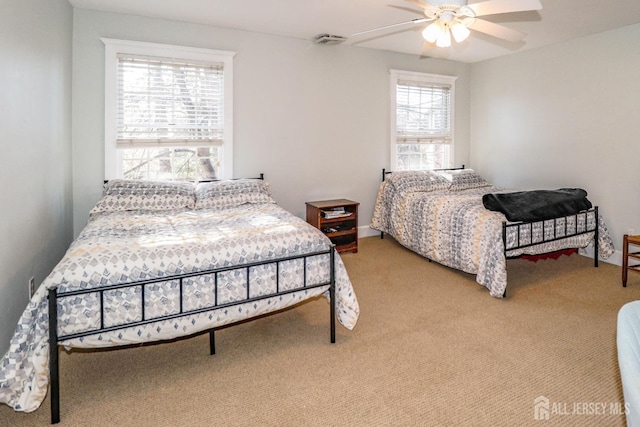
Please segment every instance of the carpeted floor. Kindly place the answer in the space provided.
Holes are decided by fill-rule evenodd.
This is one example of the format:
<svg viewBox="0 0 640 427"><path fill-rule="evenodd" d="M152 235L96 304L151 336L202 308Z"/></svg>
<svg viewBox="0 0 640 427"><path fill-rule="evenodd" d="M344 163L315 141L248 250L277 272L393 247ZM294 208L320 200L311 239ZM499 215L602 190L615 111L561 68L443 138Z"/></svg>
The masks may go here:
<svg viewBox="0 0 640 427"><path fill-rule="evenodd" d="M427 261L386 238L371 237L360 240L360 253L342 255L360 301L361 317L353 332L337 326L337 344L329 344L329 306L323 297L287 311L219 331L216 336L217 356L208 356L208 335L158 345L97 352L61 352L61 426L303 426L538 426L625 426L615 342L617 312L624 303L640 298L640 275L631 275L626 289L620 285L620 267L604 263L594 269L591 259L577 255L542 261L509 260L508 265L509 286L507 300L494 299L471 276ZM49 424L49 399L36 412L24 415L0 404L0 425L33 426ZM547 410L549 420L537 420L533 401L538 402L539 416Z"/></svg>

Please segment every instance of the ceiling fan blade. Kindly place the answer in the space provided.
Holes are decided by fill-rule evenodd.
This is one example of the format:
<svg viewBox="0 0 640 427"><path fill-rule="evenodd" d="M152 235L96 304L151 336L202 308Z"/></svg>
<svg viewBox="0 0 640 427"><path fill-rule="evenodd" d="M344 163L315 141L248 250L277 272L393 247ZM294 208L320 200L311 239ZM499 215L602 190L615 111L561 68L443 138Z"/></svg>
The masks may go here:
<svg viewBox="0 0 640 427"><path fill-rule="evenodd" d="M486 1L470 4L466 7L472 9L476 16L483 16L497 14L526 11L537 10L543 9L539 0L489 0Z"/></svg>
<svg viewBox="0 0 640 427"><path fill-rule="evenodd" d="M470 29L515 43L521 41L526 35L525 33L491 22L485 20L472 18L463 19L463 23Z"/></svg>
<svg viewBox="0 0 640 427"><path fill-rule="evenodd" d="M400 26L411 24L418 24L426 22L431 20L432 19L422 18L417 18L412 20L399 23L393 24L388 25L372 29L363 31L356 33L352 34L351 37L359 36L360 35L373 32Z"/></svg>

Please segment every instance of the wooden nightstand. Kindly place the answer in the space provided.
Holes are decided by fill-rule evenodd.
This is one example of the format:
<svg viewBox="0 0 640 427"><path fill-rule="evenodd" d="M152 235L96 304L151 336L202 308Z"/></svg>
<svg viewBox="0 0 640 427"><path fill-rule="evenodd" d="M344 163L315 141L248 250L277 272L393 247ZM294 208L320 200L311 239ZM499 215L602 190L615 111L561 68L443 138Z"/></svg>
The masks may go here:
<svg viewBox="0 0 640 427"><path fill-rule="evenodd" d="M625 234L623 238L622 281L623 287L626 287L627 281L628 271L640 272L640 255L640 251L637 250L640 245L640 235L629 235ZM630 264L629 259L636 264Z"/></svg>
<svg viewBox="0 0 640 427"><path fill-rule="evenodd" d="M357 253L358 247L358 235L357 231L358 223L358 207L359 203L345 199L337 199L333 200L327 200L310 202L306 202L306 219L308 223L321 230L336 246L338 252L349 252Z"/></svg>

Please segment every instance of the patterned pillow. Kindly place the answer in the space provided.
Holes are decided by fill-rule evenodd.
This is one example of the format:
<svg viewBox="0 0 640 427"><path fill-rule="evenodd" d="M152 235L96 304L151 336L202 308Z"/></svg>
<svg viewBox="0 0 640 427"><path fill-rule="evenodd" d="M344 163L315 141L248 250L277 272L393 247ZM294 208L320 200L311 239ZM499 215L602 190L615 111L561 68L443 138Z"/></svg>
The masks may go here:
<svg viewBox="0 0 640 427"><path fill-rule="evenodd" d="M454 191L460 191L468 189L478 188L491 186L491 184L489 183L472 169L461 169L459 170L454 170L438 171L438 173L451 183L448 191L456 192Z"/></svg>
<svg viewBox="0 0 640 427"><path fill-rule="evenodd" d="M266 181L258 179L239 179L237 180L225 180L203 183L199 183L196 187L195 193L196 197L195 206L196 209L212 208L221 210L245 204L276 203L272 197L269 186Z"/></svg>
<svg viewBox="0 0 640 427"><path fill-rule="evenodd" d="M93 208L90 213L136 210L165 210L183 208L193 208L195 204L195 184L188 182L175 182L132 180L114 179L105 184L102 197Z"/></svg>
<svg viewBox="0 0 640 427"><path fill-rule="evenodd" d="M433 171L402 171L394 172L386 178L387 184L397 192L402 195L414 192L423 192L444 191L448 189L450 182Z"/></svg>

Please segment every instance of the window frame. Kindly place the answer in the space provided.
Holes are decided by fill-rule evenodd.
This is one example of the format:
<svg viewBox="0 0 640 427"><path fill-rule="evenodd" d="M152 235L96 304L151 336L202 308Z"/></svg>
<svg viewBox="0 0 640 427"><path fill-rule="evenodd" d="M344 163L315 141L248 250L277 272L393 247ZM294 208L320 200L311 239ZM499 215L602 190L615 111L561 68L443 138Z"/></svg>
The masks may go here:
<svg viewBox="0 0 640 427"><path fill-rule="evenodd" d="M449 163L446 167L452 167L454 163L455 141L455 82L458 76L443 75L392 69L390 71L390 166L391 170L398 170L397 145L397 86L399 81L411 81L423 85L450 85L450 93L449 124L450 130L449 134L450 140L449 147Z"/></svg>
<svg viewBox="0 0 640 427"><path fill-rule="evenodd" d="M126 54L192 61L223 64L224 94L224 104L223 111L224 117L223 142L220 148L220 169L218 175L219 179L233 178L233 58L236 52L144 42L104 38L100 38L105 46L105 139L104 143L105 167L105 180L122 178L122 171L121 164L118 160L117 137L118 88L117 84L118 72L118 54Z"/></svg>

